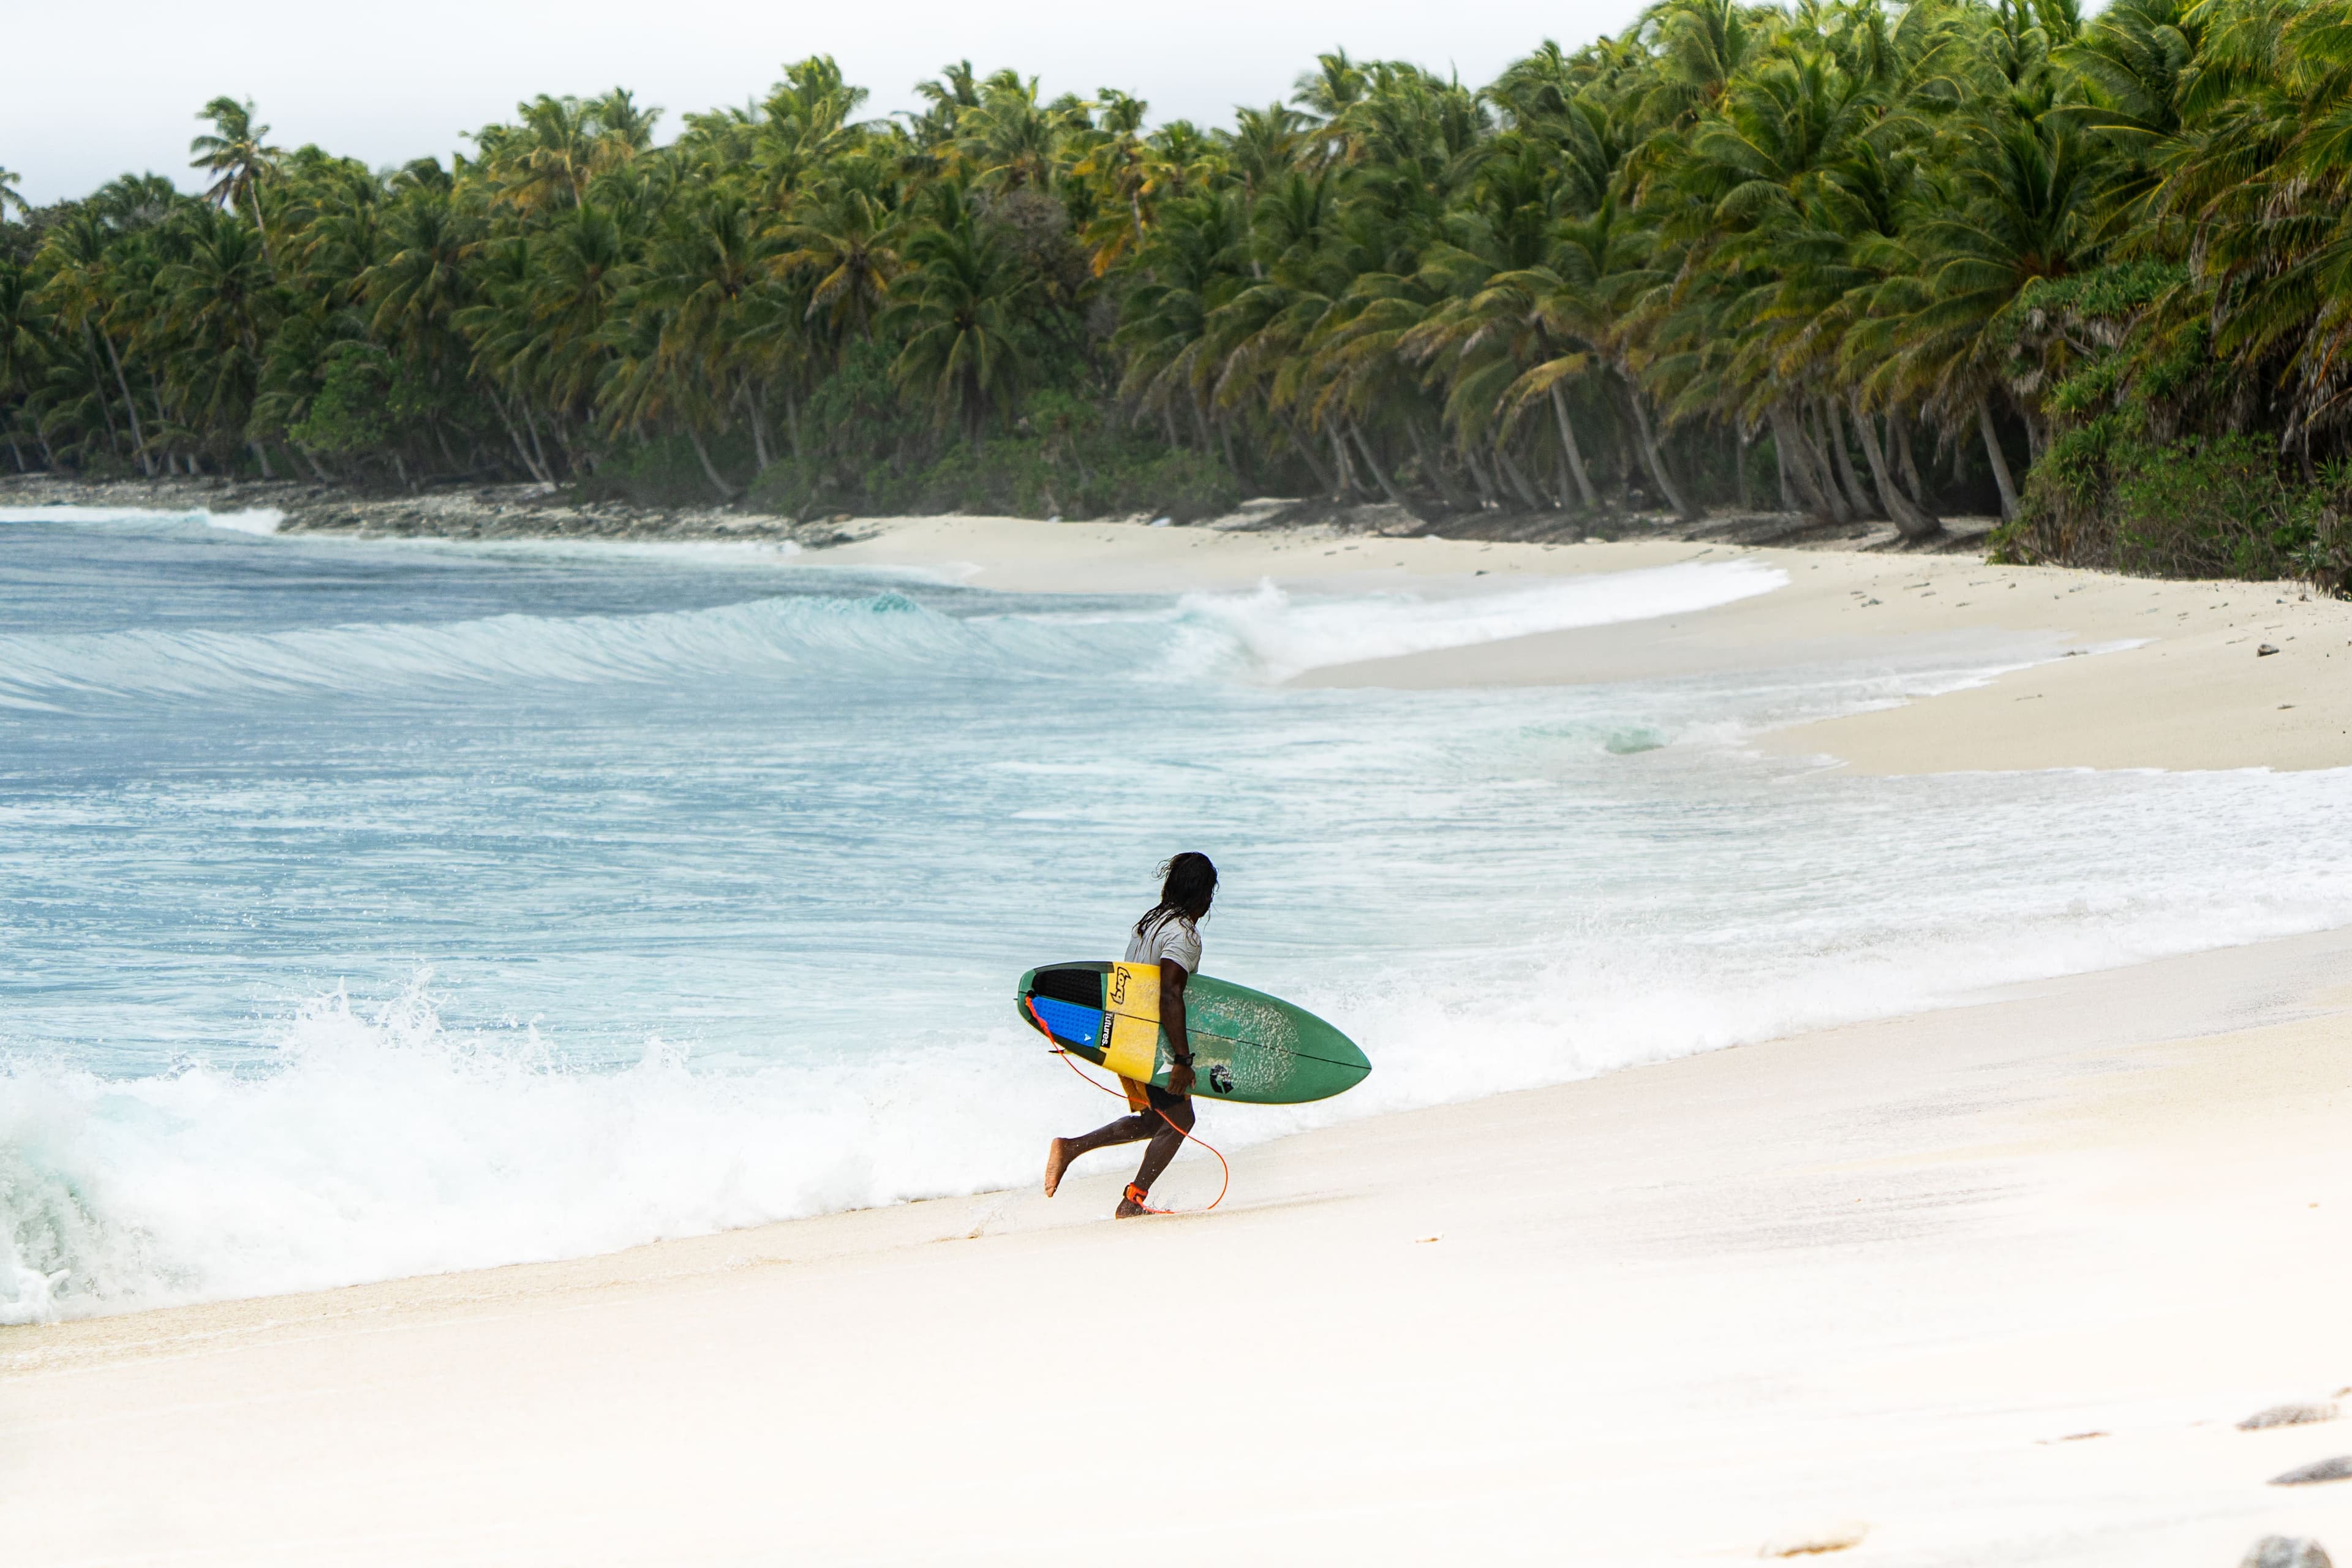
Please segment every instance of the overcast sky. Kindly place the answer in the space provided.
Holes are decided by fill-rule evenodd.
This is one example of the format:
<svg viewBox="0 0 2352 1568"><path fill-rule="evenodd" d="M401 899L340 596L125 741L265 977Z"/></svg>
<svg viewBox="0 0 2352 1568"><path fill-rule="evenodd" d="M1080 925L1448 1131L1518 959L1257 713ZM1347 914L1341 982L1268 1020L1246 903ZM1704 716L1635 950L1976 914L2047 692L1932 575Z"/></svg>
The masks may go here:
<svg viewBox="0 0 2352 1568"><path fill-rule="evenodd" d="M680 112L745 101L778 78L781 61L831 52L853 81L870 88L872 114L913 107L912 83L968 57L983 73L1007 64L1042 77L1045 95L1117 86L1150 100L1153 117L1222 122L1234 104L1286 98L1297 73L1335 45L1360 58L1404 58L1481 84L1548 36L1570 47L1623 26L1639 9L1636 0L1498 1L1450 5L1421 0L1188 0L1164 5L1042 5L1031 0L837 0L822 6L745 0L415 0L393 7L258 0L220 13L180 0L117 0L91 8L58 0L16 0L10 6L7 79L0 88L0 165L20 173L25 196L37 203L81 195L122 172L161 172L194 189L185 161L197 108L218 93L254 98L278 146L313 142L380 166L459 149L464 132L512 113L514 103L537 92L593 94L619 83L664 109L663 137L677 132Z"/></svg>

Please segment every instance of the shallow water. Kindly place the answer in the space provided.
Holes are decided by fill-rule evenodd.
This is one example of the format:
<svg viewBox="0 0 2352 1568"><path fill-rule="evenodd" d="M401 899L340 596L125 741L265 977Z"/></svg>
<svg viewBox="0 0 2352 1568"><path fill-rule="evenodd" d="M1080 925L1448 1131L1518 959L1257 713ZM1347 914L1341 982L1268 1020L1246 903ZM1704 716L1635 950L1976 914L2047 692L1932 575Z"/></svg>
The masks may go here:
<svg viewBox="0 0 2352 1568"><path fill-rule="evenodd" d="M1772 588L1777 574L1738 563L1499 588L1360 595L1017 596L831 567L751 547L477 546L268 538L267 518L0 511L0 1307L4 1321L562 1256L812 1212L1031 1181L1043 1137L1098 1121L1101 1110L1013 1018L1011 982L1032 963L1112 953L1172 848L1206 849L1225 874L1204 967L1312 1005L1360 1039L1377 1065L1364 1089L1318 1108L1208 1110L1203 1131L1228 1148L1348 1116L1538 1084L1948 998L1972 988L2352 920L2347 774L2035 774L1861 780L1743 753L1753 728L1959 685L2056 651L2045 641L1948 638L1887 658L1636 685L1433 693L1283 689L1275 679L1319 664L1688 609Z"/></svg>

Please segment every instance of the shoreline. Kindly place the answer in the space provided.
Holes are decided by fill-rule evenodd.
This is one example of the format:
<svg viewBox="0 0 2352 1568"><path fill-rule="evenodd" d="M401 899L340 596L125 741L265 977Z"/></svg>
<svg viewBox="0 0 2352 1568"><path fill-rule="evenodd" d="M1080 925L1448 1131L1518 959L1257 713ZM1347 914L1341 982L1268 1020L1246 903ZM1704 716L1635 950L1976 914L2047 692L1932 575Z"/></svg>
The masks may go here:
<svg viewBox="0 0 2352 1568"><path fill-rule="evenodd" d="M1309 1132L1253 1149L1237 1197L1218 1216L1105 1221L1121 1173L1089 1162L1055 1201L1024 1190L829 1215L583 1258L0 1332L0 1491L17 1546L40 1562L400 1563L758 1561L782 1507L800 1552L824 1562L1029 1562L1044 1542L1125 1547L1146 1563L1340 1552L1353 1562L1526 1561L1553 1518L1591 1561L1715 1563L1862 1527L1855 1563L2230 1562L2265 1532L2352 1541L2352 1486L2268 1487L2267 1478L2352 1447L2346 1423L2237 1431L2260 1408L2352 1394L2340 1306L2352 1281L2349 929L1998 990L1955 1006ZM1151 1451L1180 1454L1215 1505L1138 1544L1124 1487L1082 1487L1035 1458L1056 1430L1129 1431L1150 1338L1104 1336L1096 1310L1166 1299L1177 1313L1182 1399L1155 1407ZM125 1469L151 1478L137 1510L101 1505Z"/></svg>
<svg viewBox="0 0 2352 1568"><path fill-rule="evenodd" d="M2063 768L2316 769L2352 766L2352 603L2312 595L2303 584L2138 578L2064 566L1992 567L1969 555L1855 550L1833 542L1781 547L1672 536L1533 542L1370 531L1330 524L1156 527L1124 521L1054 522L977 516L840 519L808 524L730 513L542 505L508 491L373 501L289 483L233 487L218 481L126 481L110 485L0 479L0 506L65 498L79 504L202 508L280 506L299 491L324 497L288 533L372 538L750 542L799 546L818 564L922 570L985 588L1039 593L1166 593L1247 590L1267 581L1308 591L1476 593L1555 577L1742 557L1780 567L1790 582L1773 593L1706 610L1315 668L1293 679L1300 686L1477 687L1693 679L1718 672L2014 642L2019 668L1964 689L1759 734L1748 742L1765 752L1871 774Z"/></svg>
<svg viewBox="0 0 2352 1568"><path fill-rule="evenodd" d="M2273 1488L2269 1478L2352 1449L2352 1420L2240 1432L2240 1419L2281 1402L2352 1406L2341 1304L2352 1289L2352 927L1994 989L1940 1007L1470 1100L1368 1117L1250 1147L1219 1214L1109 1223L1123 1163L1090 1160L1051 1203L1029 1189L836 1213L589 1257L0 1330L0 1503L27 1559L58 1564L772 1561L781 1516L796 1552L824 1563L1022 1563L1081 1545L1145 1561L1539 1562L1715 1564L1790 1550L1864 1564L2231 1563L2266 1532L2352 1543L2352 1484ZM1467 595L1684 562L1757 561L1787 584L1712 608L1309 669L1297 685L1419 688L1665 682L1943 651L1956 666L2010 669L1944 694L1742 738L1737 744L1864 773L2000 767L2352 767L2352 605L2279 584L2168 582L1937 557L1659 540L1562 543L951 517L860 520L819 557L1015 591L1184 594L1255 588ZM1132 1491L1174 1469L1187 1500L1166 1531L1138 1536ZM1113 1477L1066 1453L1071 1432L1128 1461ZM1164 1195L1191 1205L1214 1179L1185 1159Z"/></svg>
<svg viewBox="0 0 2352 1568"><path fill-rule="evenodd" d="M726 506L646 506L617 500L581 501L562 488L540 484L448 485L400 496L305 479L240 480L216 477L91 479L37 473L0 476L0 507L96 506L180 510L276 510L285 516L282 532L375 538L661 541L780 540L819 549L874 537L878 525L957 520L972 514L954 513L885 519L842 512L807 521ZM1792 512L1723 512L1689 524L1667 513L1570 513L1552 510L1453 513L1431 520L1391 503L1336 503L1307 498L1260 498L1220 517L1163 526L1330 538L1435 536L1473 542L1557 545L1595 538L1689 542L1780 543L1797 548L1864 548L1904 554L1964 553L1979 548L1994 520L1955 516L1943 537L1925 547L1902 547L1891 524L1818 524ZM1150 513L1072 521L1066 526L1150 524ZM1045 526L1063 525L1060 519L1004 518L993 520Z"/></svg>

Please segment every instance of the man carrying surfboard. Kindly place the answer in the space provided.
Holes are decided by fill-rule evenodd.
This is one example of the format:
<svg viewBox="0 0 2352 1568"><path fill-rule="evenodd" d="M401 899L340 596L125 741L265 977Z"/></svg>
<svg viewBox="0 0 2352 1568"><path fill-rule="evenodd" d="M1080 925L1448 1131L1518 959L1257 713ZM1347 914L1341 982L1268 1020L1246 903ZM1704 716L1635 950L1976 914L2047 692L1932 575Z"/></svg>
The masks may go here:
<svg viewBox="0 0 2352 1568"><path fill-rule="evenodd" d="M1217 884L1217 872L1206 855L1185 851L1162 865L1163 886L1159 902L1132 927L1123 963L1160 965L1159 1018L1174 1060L1167 1090L1121 1076L1132 1113L1076 1139L1056 1138L1050 1143L1044 1181L1045 1194L1052 1197L1071 1162L1097 1149L1150 1140L1134 1182L1128 1186L1115 1213L1118 1218L1153 1213L1146 1205L1151 1184L1174 1157L1195 1121L1191 1094L1194 1083L1184 1003L1186 983L1200 968L1202 943L1196 925L1208 915Z"/></svg>

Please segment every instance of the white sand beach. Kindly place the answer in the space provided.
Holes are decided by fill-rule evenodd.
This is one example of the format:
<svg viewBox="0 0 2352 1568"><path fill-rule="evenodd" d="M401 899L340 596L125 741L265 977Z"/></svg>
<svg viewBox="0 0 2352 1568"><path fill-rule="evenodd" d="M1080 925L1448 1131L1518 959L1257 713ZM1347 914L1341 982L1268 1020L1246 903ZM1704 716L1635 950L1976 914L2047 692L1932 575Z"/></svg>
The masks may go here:
<svg viewBox="0 0 2352 1568"><path fill-rule="evenodd" d="M1983 631L2053 632L2096 658L2039 665L1965 693L1780 731L1763 744L1787 755L1820 754L1861 771L1884 773L2049 768L2323 768L2352 765L2352 603L2312 597L2301 584L2162 581L2058 568L1990 566L1972 557L1722 547L1671 542L1539 545L1295 533L1244 533L1103 523L1046 525L1004 518L891 519L874 538L825 553L826 561L944 569L982 586L1101 592L1241 589L1263 580L1367 585L1570 574L1748 558L1788 572L1787 588L1695 615L1557 632L1308 672L1302 684L1443 687L1616 680L1835 656L1863 647Z"/></svg>
<svg viewBox="0 0 2352 1568"><path fill-rule="evenodd" d="M801 1220L582 1259L0 1331L0 1516L12 1558L41 1563L1027 1563L1076 1553L1135 1563L1708 1564L1788 1555L1859 1564L2230 1565L2264 1534L2309 1535L2352 1562L2352 1481L2268 1484L2352 1444L2352 935L2339 930L1984 993L1959 1005L1301 1134L1236 1156L1233 1194L1214 1215L1108 1222L1126 1162L1097 1155L1049 1202L1033 1188ZM1813 651L1992 631L2041 633L2082 650L1949 695L1763 736L1772 751L1878 773L2071 767L2313 769L2352 765L2352 607L2273 584L2159 583L1969 559L1759 552L1788 586L1711 610L1309 671L1301 680L1426 687L1580 682L1795 661ZM1262 579L1442 584L1726 559L1696 544L1529 546L942 519L893 523L831 557L1046 591L1244 589ZM1187 1205L1213 1193L1213 1166L1181 1162L1160 1195ZM2243 1418L2287 1403L2346 1416L2241 1431Z"/></svg>

